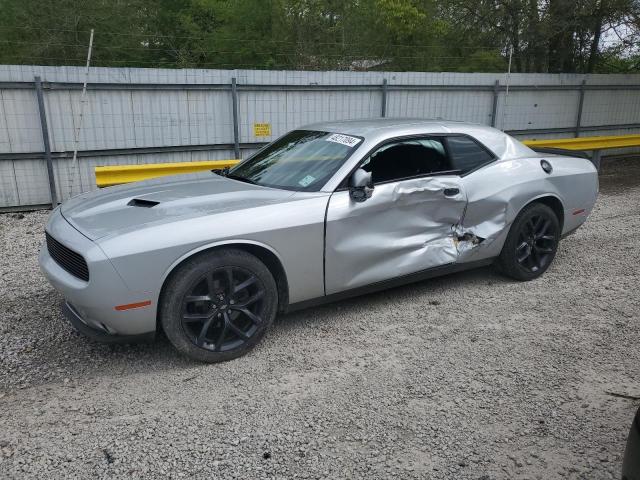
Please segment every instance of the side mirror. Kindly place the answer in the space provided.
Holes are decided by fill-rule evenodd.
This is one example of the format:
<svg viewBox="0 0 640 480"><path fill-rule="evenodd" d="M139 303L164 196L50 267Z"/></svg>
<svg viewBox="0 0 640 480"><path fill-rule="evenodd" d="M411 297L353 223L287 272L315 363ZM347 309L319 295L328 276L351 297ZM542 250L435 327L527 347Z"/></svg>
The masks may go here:
<svg viewBox="0 0 640 480"><path fill-rule="evenodd" d="M373 189L372 174L359 167L352 175L349 182L349 192L352 199L357 202L363 202L372 196Z"/></svg>

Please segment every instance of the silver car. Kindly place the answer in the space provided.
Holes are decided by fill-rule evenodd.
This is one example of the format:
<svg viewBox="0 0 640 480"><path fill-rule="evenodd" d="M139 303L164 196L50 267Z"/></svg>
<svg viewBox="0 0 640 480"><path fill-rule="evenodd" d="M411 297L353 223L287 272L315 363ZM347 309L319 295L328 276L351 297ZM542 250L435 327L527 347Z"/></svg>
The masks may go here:
<svg viewBox="0 0 640 480"><path fill-rule="evenodd" d="M490 127L459 122L383 119L314 124L290 132L228 171L168 177L81 194L54 210L46 227L46 245L40 253L40 268L65 298L64 311L77 330L103 341L130 341L152 336L161 328L179 351L200 361L215 362L235 358L247 352L262 338L277 313L492 263L512 279L529 280L539 277L553 261L560 239L578 228L592 211L598 192L597 170L589 160L572 156L537 153L515 139Z"/></svg>

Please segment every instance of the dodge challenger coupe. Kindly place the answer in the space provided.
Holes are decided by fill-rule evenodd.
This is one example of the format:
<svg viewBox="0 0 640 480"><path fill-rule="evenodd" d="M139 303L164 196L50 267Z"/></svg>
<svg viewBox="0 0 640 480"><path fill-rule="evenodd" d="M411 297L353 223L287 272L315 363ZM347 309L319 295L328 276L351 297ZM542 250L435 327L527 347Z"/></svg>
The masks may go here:
<svg viewBox="0 0 640 480"><path fill-rule="evenodd" d="M131 341L151 336L161 328L177 350L194 359L209 362L228 360L244 354L261 340L277 313L492 263L508 276L521 281L538 278L553 261L560 239L578 228L592 211L598 192L597 170L589 160L572 156L539 154L499 130L480 125L443 121L377 119L314 124L289 132L230 170L161 178L77 195L53 211L46 227L46 244L40 255L40 268L65 298L64 313L78 331L102 341Z"/></svg>

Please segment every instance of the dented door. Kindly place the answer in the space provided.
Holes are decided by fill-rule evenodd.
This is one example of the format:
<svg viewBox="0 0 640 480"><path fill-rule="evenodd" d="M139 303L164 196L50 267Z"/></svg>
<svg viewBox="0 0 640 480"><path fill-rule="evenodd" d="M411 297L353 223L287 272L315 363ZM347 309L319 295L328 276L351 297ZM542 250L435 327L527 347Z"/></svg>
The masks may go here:
<svg viewBox="0 0 640 480"><path fill-rule="evenodd" d="M372 197L361 203L351 200L348 190L335 192L330 198L327 212L325 276L326 294L336 293L455 262L458 254L456 228L461 221L466 205L466 197L461 180L458 176L445 175L396 181L375 186Z"/></svg>

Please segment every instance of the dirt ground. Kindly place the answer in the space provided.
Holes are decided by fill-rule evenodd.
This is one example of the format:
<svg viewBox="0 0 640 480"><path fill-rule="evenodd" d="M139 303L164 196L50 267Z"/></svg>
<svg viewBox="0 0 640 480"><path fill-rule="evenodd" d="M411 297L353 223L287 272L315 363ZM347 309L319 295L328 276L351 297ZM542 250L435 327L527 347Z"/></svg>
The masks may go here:
<svg viewBox="0 0 640 480"><path fill-rule="evenodd" d="M621 458L633 413L640 402L617 395L640 396L640 158L605 163L597 209L583 228L563 242L551 270L533 282L519 283L503 278L488 267L282 316L255 351L239 360L217 365L195 364L179 356L164 337L148 345L104 346L79 336L63 318L58 307L61 299L40 274L36 261L48 212L0 215L0 459L0 478L379 478L546 479L559 477L594 479L620 478Z"/></svg>

